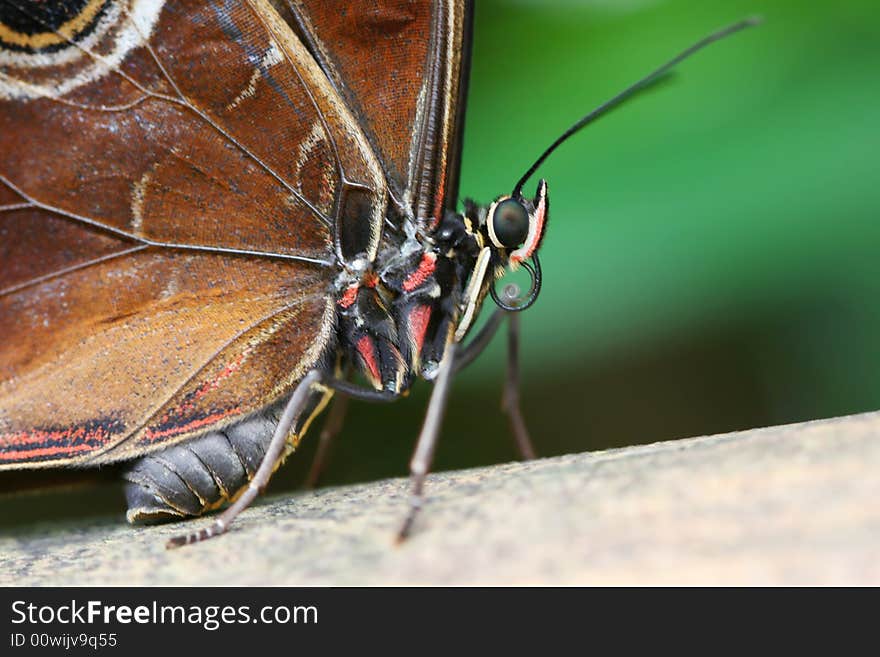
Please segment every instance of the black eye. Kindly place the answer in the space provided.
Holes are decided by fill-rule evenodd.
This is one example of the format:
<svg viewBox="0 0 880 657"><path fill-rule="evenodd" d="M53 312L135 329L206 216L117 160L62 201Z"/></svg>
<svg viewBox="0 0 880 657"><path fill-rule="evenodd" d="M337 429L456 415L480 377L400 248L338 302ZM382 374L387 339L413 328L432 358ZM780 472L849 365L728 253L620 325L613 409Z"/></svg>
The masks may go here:
<svg viewBox="0 0 880 657"><path fill-rule="evenodd" d="M492 228L497 241L505 247L512 248L521 245L527 237L529 228L529 217L528 213L521 203L511 198L500 202L496 207L492 219Z"/></svg>

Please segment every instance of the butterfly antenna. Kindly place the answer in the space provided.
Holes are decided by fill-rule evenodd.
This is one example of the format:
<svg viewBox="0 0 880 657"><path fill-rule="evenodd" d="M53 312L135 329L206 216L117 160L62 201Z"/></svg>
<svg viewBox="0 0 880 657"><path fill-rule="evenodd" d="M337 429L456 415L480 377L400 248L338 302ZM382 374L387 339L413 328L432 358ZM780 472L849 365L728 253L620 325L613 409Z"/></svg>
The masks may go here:
<svg viewBox="0 0 880 657"><path fill-rule="evenodd" d="M709 35L697 42L651 73L590 112L579 120L557 138L540 156L516 184L512 195L516 197L520 195L523 186L553 151L569 138L583 128L622 103L664 79L676 65L710 44L725 38L746 28L760 24L763 20L759 17L750 17L728 26Z"/></svg>

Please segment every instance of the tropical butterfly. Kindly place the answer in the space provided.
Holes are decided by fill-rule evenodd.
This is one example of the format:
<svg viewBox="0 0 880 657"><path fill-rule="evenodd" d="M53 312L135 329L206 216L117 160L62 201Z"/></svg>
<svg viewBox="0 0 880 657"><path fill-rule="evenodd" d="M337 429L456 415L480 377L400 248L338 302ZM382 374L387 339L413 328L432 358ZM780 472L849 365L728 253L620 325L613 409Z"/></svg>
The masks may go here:
<svg viewBox="0 0 880 657"><path fill-rule="evenodd" d="M433 394L411 464L413 500L400 536L407 535L418 510L452 377L478 355L505 320L516 344L516 314L532 305L541 289L539 250L549 219L548 185L541 179L530 197L524 185L551 151L580 128L655 81L691 52L749 24L747 20L711 36L571 126L511 189L487 205L457 203L472 3L452 0L393 0L339 4L313 0L0 0L0 470L93 467L124 461L129 521L194 517L234 500L207 530L171 541L174 546L222 533L263 487L334 393L371 401L395 401L419 378L434 382ZM506 405L524 455L531 450L517 400L516 368L511 366ZM532 277L529 291L495 285L506 272L522 268ZM488 296L497 307L482 330L470 331Z"/></svg>

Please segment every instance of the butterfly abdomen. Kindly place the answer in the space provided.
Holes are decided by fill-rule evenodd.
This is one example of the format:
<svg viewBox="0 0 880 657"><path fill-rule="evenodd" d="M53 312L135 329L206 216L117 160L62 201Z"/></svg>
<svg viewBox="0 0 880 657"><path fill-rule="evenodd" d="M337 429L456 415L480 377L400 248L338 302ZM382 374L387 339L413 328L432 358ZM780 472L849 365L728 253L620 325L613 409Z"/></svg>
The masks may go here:
<svg viewBox="0 0 880 657"><path fill-rule="evenodd" d="M198 516L231 500L250 481L260 464L277 423L271 411L267 411L221 431L214 431L141 458L124 474L128 507L127 517L130 522L147 522Z"/></svg>
<svg viewBox="0 0 880 657"><path fill-rule="evenodd" d="M263 460L279 421L286 398L245 420L218 431L213 431L139 458L123 474L126 483L127 519L133 523L148 523L199 516L235 500L254 477ZM319 391L313 394L288 434L286 448L275 465L276 469L296 449L312 421L323 409L330 397L327 393Z"/></svg>

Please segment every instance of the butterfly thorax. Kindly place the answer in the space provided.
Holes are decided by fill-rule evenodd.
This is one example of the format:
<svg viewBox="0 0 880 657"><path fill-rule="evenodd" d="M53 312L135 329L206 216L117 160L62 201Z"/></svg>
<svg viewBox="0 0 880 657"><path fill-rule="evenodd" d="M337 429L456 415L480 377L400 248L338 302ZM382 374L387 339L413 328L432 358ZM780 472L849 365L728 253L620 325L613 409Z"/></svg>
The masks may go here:
<svg viewBox="0 0 880 657"><path fill-rule="evenodd" d="M338 365L344 370L353 365L375 389L398 395L409 388L416 376L432 381L450 343L461 341L471 328L489 291L504 310L515 312L531 305L540 287L540 269L535 256L546 228L549 206L546 182L541 179L534 199L527 199L518 192L497 198L486 207L465 200L463 213L448 211L437 221L419 222L405 217L396 230L386 231L375 259L353 258L336 278L337 342ZM508 306L497 298L492 285L506 272L524 266L529 269L534 284L526 299ZM526 264L532 258L534 266Z"/></svg>
<svg viewBox="0 0 880 657"><path fill-rule="evenodd" d="M462 316L462 302L484 240L469 216L448 212L431 232L420 230L414 222L404 222L401 232L386 236L374 262L346 268L337 279L338 350L342 364L351 364L376 389L399 394L409 388L416 377L432 380L449 343L453 338Z"/></svg>

